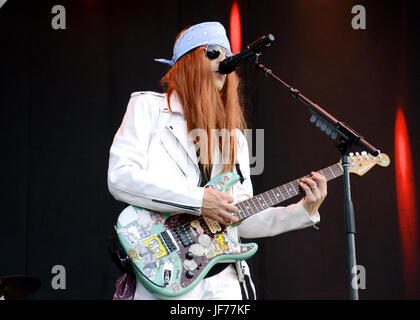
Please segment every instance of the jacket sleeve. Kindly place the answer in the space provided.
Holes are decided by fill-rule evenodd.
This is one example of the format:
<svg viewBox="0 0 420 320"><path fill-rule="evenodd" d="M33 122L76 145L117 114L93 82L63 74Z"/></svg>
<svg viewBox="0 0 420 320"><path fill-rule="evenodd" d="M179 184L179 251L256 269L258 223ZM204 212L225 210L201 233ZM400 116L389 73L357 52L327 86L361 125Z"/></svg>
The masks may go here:
<svg viewBox="0 0 420 320"><path fill-rule="evenodd" d="M252 238L267 237L290 231L304 228L309 226L314 225L320 221L319 211L311 216L306 210L303 205L303 199L297 203L284 207L270 207L245 219L238 227L239 236L245 238ZM239 149L238 158L240 161L240 169L245 179L242 185L238 182L235 186L236 188L235 197L235 203L243 201L253 197L253 189L250 177L250 170L248 144L244 136L242 135L242 142Z"/></svg>
<svg viewBox="0 0 420 320"><path fill-rule="evenodd" d="M131 97L122 123L115 136L110 151L108 174L108 188L114 199L133 205L153 210L171 213L184 212L195 214L200 214L204 192L204 188L187 185L183 188L175 188L176 184L183 183L187 184L187 181L169 182L162 178L152 174L145 169L148 159L147 152L154 131L158 125L160 108L159 102L162 98L141 94Z"/></svg>

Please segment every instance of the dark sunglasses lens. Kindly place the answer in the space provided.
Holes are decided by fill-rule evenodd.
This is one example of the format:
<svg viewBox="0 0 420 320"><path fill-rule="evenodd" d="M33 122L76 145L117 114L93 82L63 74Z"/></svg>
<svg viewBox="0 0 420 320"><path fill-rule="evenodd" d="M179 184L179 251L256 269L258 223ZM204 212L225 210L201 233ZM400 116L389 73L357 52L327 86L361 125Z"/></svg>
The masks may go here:
<svg viewBox="0 0 420 320"><path fill-rule="evenodd" d="M207 57L211 60L213 60L219 57L220 53L220 48L216 46L212 45L210 45L206 47L206 53Z"/></svg>

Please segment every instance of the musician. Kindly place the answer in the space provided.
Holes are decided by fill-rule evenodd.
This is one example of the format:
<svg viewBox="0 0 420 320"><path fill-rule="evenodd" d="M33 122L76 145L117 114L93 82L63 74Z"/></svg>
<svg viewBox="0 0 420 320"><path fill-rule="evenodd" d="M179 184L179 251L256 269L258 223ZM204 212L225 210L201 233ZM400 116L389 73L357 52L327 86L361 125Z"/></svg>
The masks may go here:
<svg viewBox="0 0 420 320"><path fill-rule="evenodd" d="M211 218L226 226L238 221L236 203L253 197L247 140L243 132L246 127L238 89L239 79L235 72L225 75L218 72L218 64L232 53L224 26L217 22L204 22L185 29L178 35L174 47L172 60L159 59L155 61L169 64L171 68L162 80L166 93L146 92L136 92L132 94L122 123L111 146L108 175L108 188L115 199L133 205L160 212L184 213ZM239 226L232 228L232 237L251 238L274 236L281 233L314 225L320 221L318 210L327 194L326 178L313 171L309 178L301 179L300 186L307 193L302 200L286 207L270 207L244 220ZM255 298L255 288L251 280L247 264L243 261L235 264L218 263L195 288L176 299L236 299ZM225 193L204 187L208 180L223 172L236 172L244 178ZM202 136L191 134L199 129L210 137L212 129L224 129L230 135L217 139L206 139ZM134 299L157 299L137 281ZM223 157L221 141L231 141L228 157ZM245 284L243 278L250 280Z"/></svg>

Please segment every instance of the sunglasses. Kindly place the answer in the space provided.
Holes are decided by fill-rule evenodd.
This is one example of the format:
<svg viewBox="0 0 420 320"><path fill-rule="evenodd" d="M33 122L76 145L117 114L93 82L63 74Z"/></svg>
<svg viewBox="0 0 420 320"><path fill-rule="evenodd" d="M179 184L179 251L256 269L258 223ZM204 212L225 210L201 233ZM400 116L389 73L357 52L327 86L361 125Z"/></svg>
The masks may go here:
<svg viewBox="0 0 420 320"><path fill-rule="evenodd" d="M208 59L211 60L217 59L220 56L221 52L224 52L226 58L232 56L232 53L224 48L217 45L211 44L212 45L207 45L205 48L205 53Z"/></svg>

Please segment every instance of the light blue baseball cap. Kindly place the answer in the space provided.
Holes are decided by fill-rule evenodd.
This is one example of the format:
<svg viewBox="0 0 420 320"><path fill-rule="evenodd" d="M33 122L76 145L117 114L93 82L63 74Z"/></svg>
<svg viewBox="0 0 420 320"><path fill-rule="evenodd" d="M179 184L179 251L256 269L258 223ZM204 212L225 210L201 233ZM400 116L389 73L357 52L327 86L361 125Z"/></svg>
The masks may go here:
<svg viewBox="0 0 420 320"><path fill-rule="evenodd" d="M230 54L231 50L229 41L226 34L226 31L222 24L218 22L206 22L194 25L189 28L179 37L175 43L173 51L173 55L172 60L162 59L155 59L155 61L171 65L172 66L177 62L179 58L191 50L204 45L218 45L226 49Z"/></svg>

